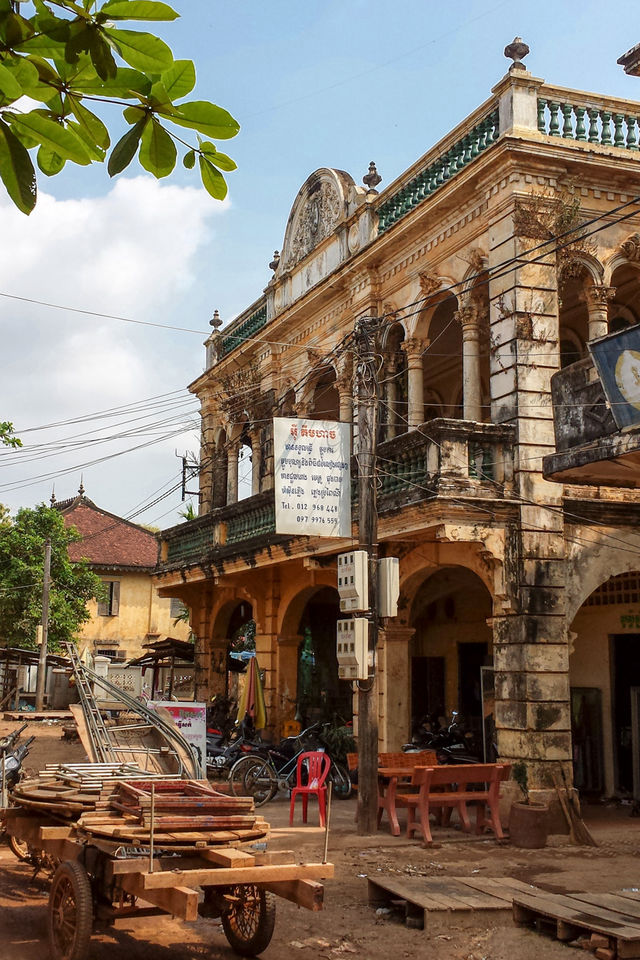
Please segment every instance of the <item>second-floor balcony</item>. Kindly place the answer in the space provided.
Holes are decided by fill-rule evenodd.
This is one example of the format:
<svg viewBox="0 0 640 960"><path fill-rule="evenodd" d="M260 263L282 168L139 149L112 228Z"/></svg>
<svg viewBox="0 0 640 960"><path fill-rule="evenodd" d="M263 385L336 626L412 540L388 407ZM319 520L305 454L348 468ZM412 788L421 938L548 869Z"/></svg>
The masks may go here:
<svg viewBox="0 0 640 960"><path fill-rule="evenodd" d="M421 501L454 498L492 499L508 497L512 487L514 429L511 425L485 424L439 418L378 445L378 511L381 516ZM194 565L215 564L263 547L291 541L291 536L275 534L275 490L271 489L216 509L194 520L176 526L163 532L160 565L161 572ZM352 461L354 520L357 524L357 467L355 456Z"/></svg>

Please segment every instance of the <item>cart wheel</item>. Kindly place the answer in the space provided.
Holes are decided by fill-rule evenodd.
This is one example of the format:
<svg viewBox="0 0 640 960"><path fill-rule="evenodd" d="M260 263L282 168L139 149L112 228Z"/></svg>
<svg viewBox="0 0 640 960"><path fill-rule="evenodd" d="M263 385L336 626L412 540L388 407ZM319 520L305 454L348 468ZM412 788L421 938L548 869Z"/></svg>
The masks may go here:
<svg viewBox="0 0 640 960"><path fill-rule="evenodd" d="M333 786L332 793L336 799L350 799L352 792L352 783L347 769L340 764L332 762L328 777Z"/></svg>
<svg viewBox="0 0 640 960"><path fill-rule="evenodd" d="M277 783L274 771L268 762L258 757L247 756L238 760L233 766L229 775L231 790L234 796L252 796L256 807L260 806L272 799L277 791Z"/></svg>
<svg viewBox="0 0 640 960"><path fill-rule="evenodd" d="M28 843L20 840L16 837L12 835L9 835L8 840L8 844L10 849L17 859L21 861L26 861L30 859L30 855Z"/></svg>
<svg viewBox="0 0 640 960"><path fill-rule="evenodd" d="M49 895L48 914L48 927L49 947L51 960L84 960L87 952L92 931L93 919L93 906L90 882L86 871L82 865L76 861L64 861L58 867L54 875Z"/></svg>
<svg viewBox="0 0 640 960"><path fill-rule="evenodd" d="M226 891L225 898L230 907L222 914L222 925L229 944L239 955L252 957L262 953L270 943L274 930L276 906L274 894L269 893L255 885L244 885L233 886Z"/></svg>

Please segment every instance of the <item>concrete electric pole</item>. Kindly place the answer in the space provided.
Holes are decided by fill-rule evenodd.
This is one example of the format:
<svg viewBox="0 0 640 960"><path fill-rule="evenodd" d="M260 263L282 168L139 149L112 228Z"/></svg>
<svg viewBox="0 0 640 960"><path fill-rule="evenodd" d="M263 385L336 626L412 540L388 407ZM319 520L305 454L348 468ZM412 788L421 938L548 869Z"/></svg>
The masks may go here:
<svg viewBox="0 0 640 960"><path fill-rule="evenodd" d="M42 711L44 706L44 697L45 689L48 631L49 609L50 575L51 557L51 541L48 537L45 544L42 608L42 640L39 655L36 694L36 711Z"/></svg>
<svg viewBox="0 0 640 960"><path fill-rule="evenodd" d="M368 645L370 667L368 680L358 681L358 794L357 827L359 835L373 835L377 828L378 790L377 786L378 744L377 703L375 673L375 654L378 637L378 572L376 455L377 437L378 390L375 343L382 321L376 317L365 317L358 320L355 327L356 371L358 406L358 427L357 450L359 507L359 545L368 555L368 609L365 616L369 622Z"/></svg>

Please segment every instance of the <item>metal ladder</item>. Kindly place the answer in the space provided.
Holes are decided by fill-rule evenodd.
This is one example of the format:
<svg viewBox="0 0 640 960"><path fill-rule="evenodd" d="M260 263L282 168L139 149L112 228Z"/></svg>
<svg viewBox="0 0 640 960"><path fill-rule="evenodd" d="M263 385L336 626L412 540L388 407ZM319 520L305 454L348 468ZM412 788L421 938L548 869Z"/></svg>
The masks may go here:
<svg viewBox="0 0 640 960"><path fill-rule="evenodd" d="M85 720L88 735L97 761L103 763L116 761L120 759L115 754L109 733L100 710L97 705L86 669L73 643L66 643L65 647L73 666L75 680Z"/></svg>

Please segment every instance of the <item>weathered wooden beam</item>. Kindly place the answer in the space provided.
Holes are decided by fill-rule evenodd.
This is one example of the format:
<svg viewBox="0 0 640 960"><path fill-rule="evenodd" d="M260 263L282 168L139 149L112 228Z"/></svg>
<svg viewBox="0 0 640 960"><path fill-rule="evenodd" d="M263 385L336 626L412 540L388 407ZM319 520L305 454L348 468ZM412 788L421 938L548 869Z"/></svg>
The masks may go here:
<svg viewBox="0 0 640 960"><path fill-rule="evenodd" d="M294 880L290 881L278 881L265 884L265 889L304 908L314 911L319 911L323 909L324 886L312 880Z"/></svg>
<svg viewBox="0 0 640 960"><path fill-rule="evenodd" d="M174 885L186 883L196 886L223 886L241 883L253 883L257 884L300 879L325 879L333 877L333 864L312 863L299 865L291 864L246 868L211 868L187 870L174 870L157 873L143 873L141 877L144 891L168 888Z"/></svg>

